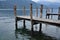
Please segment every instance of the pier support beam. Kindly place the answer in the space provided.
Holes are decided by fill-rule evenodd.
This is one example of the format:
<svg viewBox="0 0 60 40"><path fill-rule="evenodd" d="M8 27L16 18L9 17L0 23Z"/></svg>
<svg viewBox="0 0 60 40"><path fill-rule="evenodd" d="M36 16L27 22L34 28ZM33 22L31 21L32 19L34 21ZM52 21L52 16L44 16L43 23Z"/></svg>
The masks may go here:
<svg viewBox="0 0 60 40"><path fill-rule="evenodd" d="M43 9L43 5L41 5L40 10L40 18L42 18ZM41 33L42 25L42 23L40 23L40 26L39 33Z"/></svg>
<svg viewBox="0 0 60 40"><path fill-rule="evenodd" d="M15 21L15 25L16 31L18 29L17 26L17 20L16 9L16 5L14 5L14 9Z"/></svg>
<svg viewBox="0 0 60 40"><path fill-rule="evenodd" d="M25 16L26 15L25 6L23 6L23 15ZM22 28L26 29L25 20L23 20L23 25L24 27Z"/></svg>
<svg viewBox="0 0 60 40"><path fill-rule="evenodd" d="M24 27L22 28L26 29L25 20L23 20L23 25Z"/></svg>
<svg viewBox="0 0 60 40"><path fill-rule="evenodd" d="M40 23L40 26L39 29L40 27L39 32L40 34L42 32L41 28L42 30L42 23Z"/></svg>
<svg viewBox="0 0 60 40"><path fill-rule="evenodd" d="M15 25L16 31L18 29L17 22L17 17L15 20Z"/></svg>
<svg viewBox="0 0 60 40"><path fill-rule="evenodd" d="M49 20L50 15L47 15L48 17Z"/></svg>
<svg viewBox="0 0 60 40"><path fill-rule="evenodd" d="M31 23L31 30L33 33L33 25L32 14L32 4L30 4L30 11Z"/></svg>

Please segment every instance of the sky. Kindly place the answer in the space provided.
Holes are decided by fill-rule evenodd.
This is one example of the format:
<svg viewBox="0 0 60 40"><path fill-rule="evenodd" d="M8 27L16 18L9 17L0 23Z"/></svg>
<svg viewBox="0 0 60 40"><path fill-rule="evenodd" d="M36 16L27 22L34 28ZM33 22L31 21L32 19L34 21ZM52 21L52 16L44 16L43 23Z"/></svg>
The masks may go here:
<svg viewBox="0 0 60 40"><path fill-rule="evenodd" d="M41 1L44 2L42 1L51 2L55 2L60 3L60 0L33 0L31 1L37 2Z"/></svg>
<svg viewBox="0 0 60 40"><path fill-rule="evenodd" d="M1 1L7 1L5 0L0 0Z"/></svg>
<svg viewBox="0 0 60 40"><path fill-rule="evenodd" d="M42 2L44 1L49 2L55 2L60 3L60 0L33 0L31 1L37 2L41 1L39 2L43 1ZM0 0L1 1L7 1L5 0Z"/></svg>

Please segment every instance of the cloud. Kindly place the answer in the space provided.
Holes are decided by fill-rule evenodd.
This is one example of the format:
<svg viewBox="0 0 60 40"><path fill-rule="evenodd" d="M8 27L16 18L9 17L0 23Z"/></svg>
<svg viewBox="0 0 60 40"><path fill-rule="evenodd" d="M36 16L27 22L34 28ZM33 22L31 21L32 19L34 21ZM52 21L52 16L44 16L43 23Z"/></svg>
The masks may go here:
<svg viewBox="0 0 60 40"><path fill-rule="evenodd" d="M43 1L54 2L60 2L60 0L44 0ZM42 0L41 0L41 1L42 1Z"/></svg>
<svg viewBox="0 0 60 40"><path fill-rule="evenodd" d="M35 2L41 1L39 0L31 0Z"/></svg>
<svg viewBox="0 0 60 40"><path fill-rule="evenodd" d="M60 4L60 0L33 0L31 1L37 2L42 1L53 2L59 2Z"/></svg>

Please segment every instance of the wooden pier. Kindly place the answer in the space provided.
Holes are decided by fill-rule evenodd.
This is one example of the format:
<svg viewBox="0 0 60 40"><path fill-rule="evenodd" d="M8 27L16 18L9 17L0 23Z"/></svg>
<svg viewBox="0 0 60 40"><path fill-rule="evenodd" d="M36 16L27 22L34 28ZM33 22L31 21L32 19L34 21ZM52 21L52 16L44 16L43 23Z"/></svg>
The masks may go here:
<svg viewBox="0 0 60 40"><path fill-rule="evenodd" d="M46 11L46 19L48 16L48 20L51 15L51 20L53 15L55 15L53 16L57 15L59 20L60 18L60 6L58 12L59 13L53 13L53 7L52 10L48 9Z"/></svg>
<svg viewBox="0 0 60 40"><path fill-rule="evenodd" d="M40 28L39 31L41 34L42 24L43 23L52 24L53 25L60 26L60 20L56 20L46 19L42 18L43 9L43 5L41 5L40 10L40 17L38 19L38 8L35 10L37 11L36 14L37 17L33 17L32 14L33 14L32 9L32 4L30 4L30 16L24 16L26 15L25 11L25 7L23 7L24 9L23 8L24 12L24 14L25 15L21 16L16 15L16 4L14 7L15 21L15 25L17 30L18 28L17 22L21 20L24 20L23 22L24 28L26 27L25 22L25 20L32 21L31 22L31 31L33 31L33 25L38 24L40 24ZM54 15L58 15L60 14L56 14ZM49 13L49 15L50 15L50 14ZM53 14L52 13L52 15L53 15Z"/></svg>

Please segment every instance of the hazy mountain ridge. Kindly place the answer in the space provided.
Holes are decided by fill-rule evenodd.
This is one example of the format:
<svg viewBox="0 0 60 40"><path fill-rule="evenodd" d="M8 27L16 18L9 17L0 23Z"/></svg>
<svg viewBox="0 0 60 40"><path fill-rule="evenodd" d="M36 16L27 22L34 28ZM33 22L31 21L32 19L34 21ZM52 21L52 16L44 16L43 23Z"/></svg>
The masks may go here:
<svg viewBox="0 0 60 40"><path fill-rule="evenodd" d="M30 0L8 0L4 1L0 1L0 9L13 9L14 5L16 4L18 9L22 9L24 5L26 8L27 9L29 9L30 5L31 2L33 5L34 10L38 5L38 8L40 8L40 5L43 4L44 6L44 8L50 7L51 8L56 8L60 7L60 3L47 2L43 1L45 2L40 2L36 3Z"/></svg>
<svg viewBox="0 0 60 40"><path fill-rule="evenodd" d="M57 8L60 7L60 3L52 2L48 2L44 1L42 2L38 2L38 4L42 4L46 6L47 7L53 8Z"/></svg>
<svg viewBox="0 0 60 40"><path fill-rule="evenodd" d="M0 1L0 9L13 9L14 5L16 4L18 9L22 9L23 5L24 6L28 9L29 9L31 2L33 4L33 8L35 8L40 5L32 1L28 0L8 0L6 1Z"/></svg>

